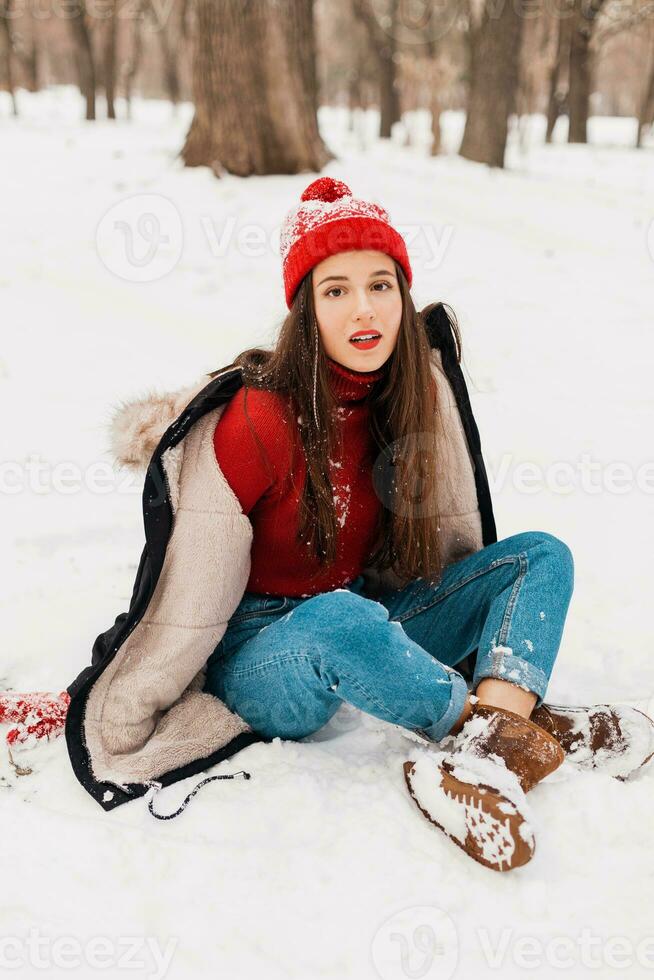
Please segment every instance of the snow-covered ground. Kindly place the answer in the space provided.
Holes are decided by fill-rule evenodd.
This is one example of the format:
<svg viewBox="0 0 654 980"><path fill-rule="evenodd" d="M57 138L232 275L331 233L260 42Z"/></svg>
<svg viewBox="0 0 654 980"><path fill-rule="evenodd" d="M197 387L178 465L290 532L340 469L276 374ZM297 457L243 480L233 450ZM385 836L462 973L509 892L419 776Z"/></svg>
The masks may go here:
<svg viewBox="0 0 654 980"><path fill-rule="evenodd" d="M0 749L0 837L4 890L0 957L24 976L47 976L89 975L185 978L222 976L242 980L503 976L648 976L654 968L653 766L627 784L564 766L529 796L537 821L537 855L526 868L501 876L476 865L421 818L405 789L401 764L416 748L392 727L346 707L312 740L252 746L212 771L249 770L251 781L212 782L173 824L155 822L141 800L106 815L82 790L70 770L63 738L14 755L32 774L17 776ZM7 96L0 92L0 318L0 404L3 420L0 544L3 556L1 689L61 691L89 661L92 642L127 607L142 543L140 482L111 467L105 425L115 403L150 390L184 386L254 343L271 343L285 312L277 240L281 219L314 175L218 180L206 169L184 170L178 158L192 107L137 101L133 121L83 123L78 95L61 88L37 96L19 93L21 120L10 119ZM634 120L592 119L592 146L542 145L543 119L530 120L522 142L513 133L506 172L492 171L449 154L432 160L425 153L426 118L417 113L408 120L415 140L406 147L399 126L392 145L375 142L373 114L350 133L343 112L322 110L323 135L337 155L324 172L345 180L356 194L381 201L409 240L417 305L443 299L457 311L463 334L465 368L491 482L499 536L540 528L564 538L576 557L576 587L548 700L581 703L619 699L654 710L654 636L651 601L654 542L654 457L652 450L654 351L654 149L633 150ZM197 778L160 793L157 806L174 809ZM444 117L446 148L455 148L464 120L453 112Z"/></svg>

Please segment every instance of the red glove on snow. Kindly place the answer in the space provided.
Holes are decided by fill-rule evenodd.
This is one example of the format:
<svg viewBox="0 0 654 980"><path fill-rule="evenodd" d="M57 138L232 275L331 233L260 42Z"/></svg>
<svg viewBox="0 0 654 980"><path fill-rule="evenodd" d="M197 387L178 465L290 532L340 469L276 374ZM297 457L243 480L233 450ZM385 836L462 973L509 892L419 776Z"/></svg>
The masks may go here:
<svg viewBox="0 0 654 980"><path fill-rule="evenodd" d="M56 695L48 692L17 693L12 691L0 692L0 724L15 723L15 727L11 728L6 735L6 740L9 745L25 742L32 736L38 739L43 738L57 737L63 730L70 699L69 693L65 690Z"/></svg>

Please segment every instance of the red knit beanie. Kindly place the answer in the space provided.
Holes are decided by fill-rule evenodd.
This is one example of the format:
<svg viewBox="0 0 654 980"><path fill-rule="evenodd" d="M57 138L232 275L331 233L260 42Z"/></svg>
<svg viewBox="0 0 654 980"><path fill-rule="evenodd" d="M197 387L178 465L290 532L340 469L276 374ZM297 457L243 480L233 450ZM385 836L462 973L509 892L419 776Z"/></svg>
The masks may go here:
<svg viewBox="0 0 654 980"><path fill-rule="evenodd" d="M300 204L287 213L281 229L280 240L286 301L289 308L304 276L315 266L330 255L352 250L370 250L381 251L395 259L401 265L410 287L412 282L412 273L404 239L391 225L388 213L379 205L353 197L349 187L341 181L330 177L321 177L310 184L302 194Z"/></svg>

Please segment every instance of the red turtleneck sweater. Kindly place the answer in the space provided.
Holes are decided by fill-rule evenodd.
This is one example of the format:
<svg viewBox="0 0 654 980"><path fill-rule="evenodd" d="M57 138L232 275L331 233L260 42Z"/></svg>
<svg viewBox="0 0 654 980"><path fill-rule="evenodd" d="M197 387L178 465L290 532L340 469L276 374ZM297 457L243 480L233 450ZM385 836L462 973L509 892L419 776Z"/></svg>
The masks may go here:
<svg viewBox="0 0 654 980"><path fill-rule="evenodd" d="M371 469L362 464L371 443L367 397L375 382L383 376L383 369L373 372L351 371L328 357L331 385L337 401L337 415L342 427L342 450L337 446L330 461L330 475L337 515L337 559L330 569L323 568L307 547L295 540L300 497L306 470L306 463L299 439L295 451L295 472L293 486L290 479L292 440L283 412L285 402L282 393L247 388L247 413L264 449L269 465L268 470L244 413L245 385L230 399L215 428L213 440L217 463L253 526L250 575L246 591L276 595L307 596L344 586L356 578L367 563L374 540L374 531L381 503L374 490Z"/></svg>

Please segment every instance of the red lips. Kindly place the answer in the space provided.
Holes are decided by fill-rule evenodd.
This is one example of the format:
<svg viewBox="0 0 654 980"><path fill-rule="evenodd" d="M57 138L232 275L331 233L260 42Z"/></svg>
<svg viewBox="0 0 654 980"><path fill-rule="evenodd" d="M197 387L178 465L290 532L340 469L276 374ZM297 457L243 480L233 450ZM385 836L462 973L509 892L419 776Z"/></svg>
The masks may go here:
<svg viewBox="0 0 654 980"><path fill-rule="evenodd" d="M366 330L362 329L357 331L351 335L349 339L351 340L355 337L365 335L370 335L381 336L380 332L375 329L370 329Z"/></svg>

